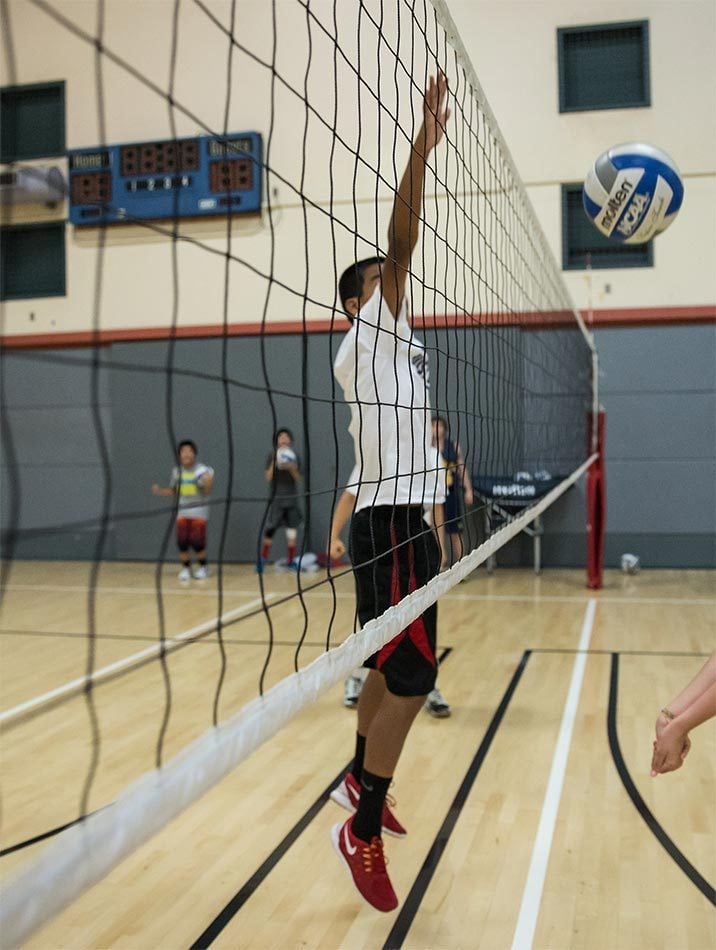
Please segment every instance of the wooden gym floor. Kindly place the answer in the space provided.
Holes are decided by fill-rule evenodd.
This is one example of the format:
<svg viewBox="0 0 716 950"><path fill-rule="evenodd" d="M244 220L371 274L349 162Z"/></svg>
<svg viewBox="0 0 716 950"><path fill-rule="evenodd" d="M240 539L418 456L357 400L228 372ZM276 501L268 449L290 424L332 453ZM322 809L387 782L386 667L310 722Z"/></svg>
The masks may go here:
<svg viewBox="0 0 716 950"><path fill-rule="evenodd" d="M499 570L490 577L482 569L440 601L439 633L444 655L438 682L453 708L452 718L438 721L421 712L409 739L393 790L409 837L385 842L392 878L402 902L397 912L382 916L361 902L329 845L329 828L346 816L326 795L351 758L356 714L342 707L342 687L333 688L215 788L27 942L31 948L382 948L590 948L594 950L706 950L716 945L712 887L716 879L716 723L705 724L693 734L693 749L682 771L653 780L648 775L655 713L698 671L716 638L716 573L649 571L630 578L608 571L602 592L587 592L582 572ZM8 726L2 733L2 874L8 874L44 844L14 847L77 818L92 747L87 709L82 695L52 705L47 694L83 675L87 659L89 565L33 562L13 565L0 622L2 711L41 700L32 714ZM101 736L99 767L88 798L90 810L107 804L125 785L154 765L167 692L160 664L152 660L97 686L94 695ZM159 618L151 564L106 564L100 570L94 608L97 670L155 645ZM231 567L224 574L226 676L218 703L222 719L255 695L269 635L256 577L248 568ZM162 754L168 758L210 726L220 662L216 633L195 638L167 658L172 707ZM301 665L323 652L334 600L326 585L304 596L308 621L299 600L280 601L297 586L296 576L267 572L264 583L275 637L265 686L291 672L297 645L305 630ZM165 636L198 631L217 614L216 580L179 585L174 566L163 573ZM352 585L349 577L338 582L332 643L338 644L353 627ZM323 574L301 577L307 586Z"/></svg>

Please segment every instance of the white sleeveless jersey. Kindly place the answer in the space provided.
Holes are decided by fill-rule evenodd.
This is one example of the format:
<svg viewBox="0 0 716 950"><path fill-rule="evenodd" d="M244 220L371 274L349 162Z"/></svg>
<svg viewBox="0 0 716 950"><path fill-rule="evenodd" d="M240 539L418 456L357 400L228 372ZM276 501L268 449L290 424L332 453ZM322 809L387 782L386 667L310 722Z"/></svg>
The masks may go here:
<svg viewBox="0 0 716 950"><path fill-rule="evenodd" d="M407 306L404 298L397 321L393 316L378 287L371 298L365 303L342 342L334 362L334 374L351 409L350 432L354 441L358 487L355 510L377 505L431 505L445 501L436 452L431 443L431 415L427 356L423 344L414 337L407 321Z"/></svg>

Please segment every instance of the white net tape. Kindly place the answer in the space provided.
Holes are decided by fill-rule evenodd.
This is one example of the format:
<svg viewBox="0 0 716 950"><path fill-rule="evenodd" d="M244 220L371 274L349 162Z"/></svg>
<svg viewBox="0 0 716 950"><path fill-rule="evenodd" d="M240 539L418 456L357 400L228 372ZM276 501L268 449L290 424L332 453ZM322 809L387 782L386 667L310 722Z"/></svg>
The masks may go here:
<svg viewBox="0 0 716 950"><path fill-rule="evenodd" d="M582 476L596 459L595 454L534 505L503 526L478 548L361 629L360 634L353 636L244 706L237 714L199 738L158 771L147 773L121 793L115 802L62 833L51 845L5 882L0 907L0 928L4 946L13 947L22 943L31 933L103 877L120 861L208 791L296 715L372 655L539 516Z"/></svg>

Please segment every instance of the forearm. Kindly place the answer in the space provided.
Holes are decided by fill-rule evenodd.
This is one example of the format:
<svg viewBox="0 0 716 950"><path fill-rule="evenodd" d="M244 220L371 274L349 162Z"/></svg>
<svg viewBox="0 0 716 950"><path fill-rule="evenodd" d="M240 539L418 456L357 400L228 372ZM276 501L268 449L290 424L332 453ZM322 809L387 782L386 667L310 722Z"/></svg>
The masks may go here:
<svg viewBox="0 0 716 950"><path fill-rule="evenodd" d="M716 715L716 684L711 684L696 698L692 701L688 707L671 721L667 729L676 729L685 736L694 728Z"/></svg>
<svg viewBox="0 0 716 950"><path fill-rule="evenodd" d="M356 496L346 490L341 495L334 509L330 530L330 544L339 539L346 524L350 519L355 506Z"/></svg>
<svg viewBox="0 0 716 950"><path fill-rule="evenodd" d="M445 557L446 545L445 529L444 504L434 504L432 511L432 521L436 539L440 548L441 558Z"/></svg>
<svg viewBox="0 0 716 950"><path fill-rule="evenodd" d="M680 694L667 704L667 709L672 713L674 717L678 717L691 707L708 689L716 684L716 652L706 662L702 668Z"/></svg>
<svg viewBox="0 0 716 950"><path fill-rule="evenodd" d="M407 266L418 239L420 218L421 214L426 160L427 156L425 128L423 124L411 148L410 156L396 194L389 229L389 256L396 265Z"/></svg>

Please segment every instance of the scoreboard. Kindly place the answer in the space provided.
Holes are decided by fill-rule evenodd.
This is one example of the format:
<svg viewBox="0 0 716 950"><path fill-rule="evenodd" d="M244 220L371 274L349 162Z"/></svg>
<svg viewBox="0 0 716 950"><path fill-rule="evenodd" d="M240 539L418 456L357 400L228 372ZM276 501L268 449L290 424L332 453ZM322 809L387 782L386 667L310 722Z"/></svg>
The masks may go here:
<svg viewBox="0 0 716 950"><path fill-rule="evenodd" d="M69 150L69 221L79 226L173 218L255 213L260 212L262 189L262 139L258 132L246 132L215 136L204 136Z"/></svg>

